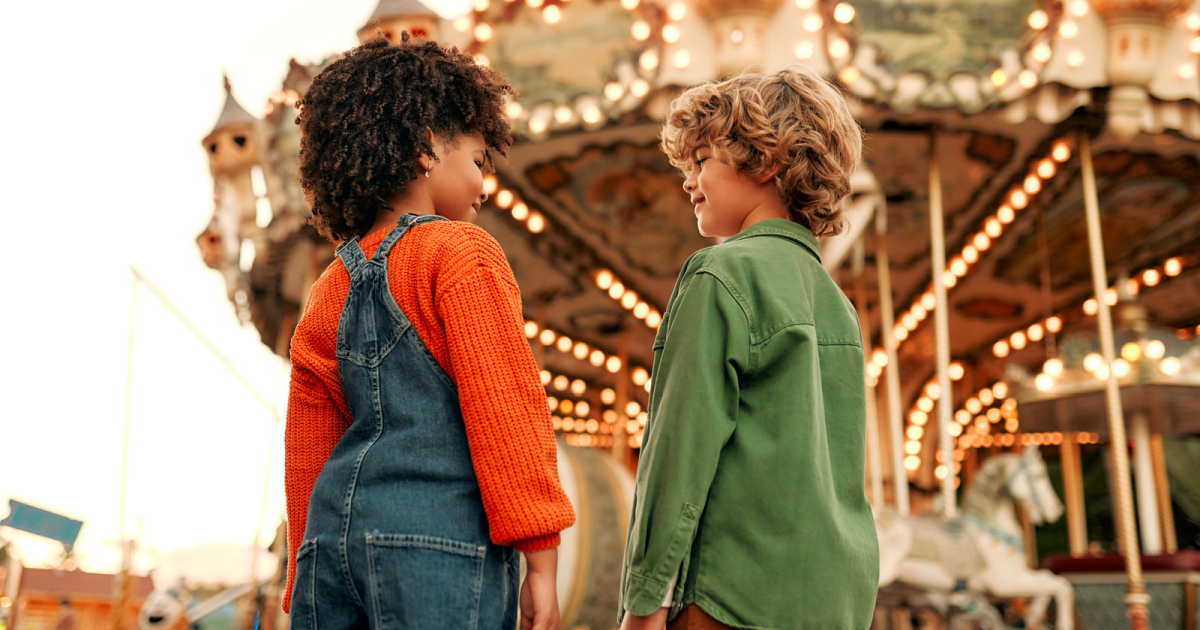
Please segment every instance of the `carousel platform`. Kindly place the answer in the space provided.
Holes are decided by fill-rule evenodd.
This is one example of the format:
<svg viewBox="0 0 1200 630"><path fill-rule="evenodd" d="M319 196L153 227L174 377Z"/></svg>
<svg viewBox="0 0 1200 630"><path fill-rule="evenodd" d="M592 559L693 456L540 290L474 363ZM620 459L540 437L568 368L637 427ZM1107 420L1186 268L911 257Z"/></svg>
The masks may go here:
<svg viewBox="0 0 1200 630"><path fill-rule="evenodd" d="M1085 557L1052 556L1043 561L1041 566L1054 572L1069 580L1074 587L1079 630L1122 630L1129 627L1124 596L1128 581L1124 558L1116 553ZM1150 596L1150 626L1157 629L1174 630L1200 630L1200 618L1197 614L1197 592L1200 587L1200 551L1186 550L1176 553L1140 556L1147 592Z"/></svg>

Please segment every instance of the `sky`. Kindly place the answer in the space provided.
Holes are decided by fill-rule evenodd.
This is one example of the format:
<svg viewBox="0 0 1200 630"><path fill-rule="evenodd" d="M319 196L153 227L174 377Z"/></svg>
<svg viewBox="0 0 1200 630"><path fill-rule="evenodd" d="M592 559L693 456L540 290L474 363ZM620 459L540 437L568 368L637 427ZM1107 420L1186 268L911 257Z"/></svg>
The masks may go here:
<svg viewBox="0 0 1200 630"><path fill-rule="evenodd" d="M283 428L268 409L144 288L133 291L129 265L137 265L284 417L288 366L260 343L253 326L240 326L219 274L204 267L194 241L212 214L212 183L201 141L214 124L223 103L222 72L229 74L236 99L258 116L285 74L289 58L312 62L356 44L355 33L373 10L377 0L209 0L205 2L113 1L8 2L0 12L0 57L6 60L0 95L0 195L4 230L10 235L5 297L0 306L0 515L7 514L7 501L14 498L85 522L75 551L81 569L104 572L116 570L123 429L125 420L132 294L133 338L126 532L140 540L134 564L141 571L153 569L160 585L183 575L195 580L243 582L251 573L249 550L265 500L262 545L270 543L283 512ZM62 545L0 527L27 566L57 564ZM466 12L468 0L423 1L447 18ZM258 573L265 576L273 560L263 557Z"/></svg>

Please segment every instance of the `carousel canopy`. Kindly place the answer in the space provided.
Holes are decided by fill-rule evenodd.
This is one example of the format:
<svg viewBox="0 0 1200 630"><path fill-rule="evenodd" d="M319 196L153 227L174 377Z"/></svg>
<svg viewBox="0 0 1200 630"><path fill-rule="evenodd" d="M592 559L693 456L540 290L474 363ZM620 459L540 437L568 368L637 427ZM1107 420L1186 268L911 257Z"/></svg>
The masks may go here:
<svg viewBox="0 0 1200 630"><path fill-rule="evenodd" d="M1058 352L1054 339L1095 328L1084 216L1078 136L1091 137L1110 284L1127 276L1152 322L1190 343L1200 319L1200 187L1194 176L1200 166L1200 85L1194 59L1200 48L1200 12L1177 3L998 0L889 2L881 0L817 1L479 0L439 35L510 77L520 96L507 105L518 141L496 172L491 200L477 221L500 241L521 286L531 342L545 360L548 394L557 400L585 401L592 417L612 404L592 396L597 390L626 389L631 401L643 403L653 335L681 265L694 250L716 243L699 235L681 179L656 145L666 107L684 86L748 68L808 64L843 87L866 134L863 165L849 203L849 236L826 245L832 274L861 307L872 347L884 342L877 252L885 237L889 249L897 357L905 424L911 429L942 392L934 390L933 282L947 287L954 404L971 420L997 410L988 432L1020 432L1005 384L1008 363L1035 370ZM272 273L248 274L256 323L273 349L295 324L308 280L331 259L330 249L277 209L278 230L268 229ZM321 66L294 66L267 119L274 139L265 161L273 207L303 218L305 205L293 178L297 140L291 105ZM935 142L941 174L947 266L935 270L931 258L929 159ZM917 454L916 479L932 483L936 430L909 432ZM850 253L859 238L864 254L858 281ZM413 4L384 1L371 19ZM878 352L868 368L877 377L886 362Z"/></svg>

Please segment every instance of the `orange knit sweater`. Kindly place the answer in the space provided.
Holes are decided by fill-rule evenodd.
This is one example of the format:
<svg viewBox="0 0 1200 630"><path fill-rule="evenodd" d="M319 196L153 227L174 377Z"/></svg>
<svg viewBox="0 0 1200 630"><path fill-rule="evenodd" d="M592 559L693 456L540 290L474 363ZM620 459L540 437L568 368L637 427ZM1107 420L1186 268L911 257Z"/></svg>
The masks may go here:
<svg viewBox="0 0 1200 630"><path fill-rule="evenodd" d="M557 476L556 449L548 407L535 362L523 332L522 306L518 286L499 244L481 228L462 222L441 221L415 226L388 254L389 285L397 302L427 347L457 386L471 454L493 542L529 552L559 545L559 532L574 523L575 515ZM304 535L311 491L329 456L352 420L343 392L336 359L337 330L351 278L339 258L315 282L291 343L292 370L285 436L285 480L288 520L288 580L282 608L289 612L295 573L296 551ZM369 259L391 228L367 234L359 243Z"/></svg>

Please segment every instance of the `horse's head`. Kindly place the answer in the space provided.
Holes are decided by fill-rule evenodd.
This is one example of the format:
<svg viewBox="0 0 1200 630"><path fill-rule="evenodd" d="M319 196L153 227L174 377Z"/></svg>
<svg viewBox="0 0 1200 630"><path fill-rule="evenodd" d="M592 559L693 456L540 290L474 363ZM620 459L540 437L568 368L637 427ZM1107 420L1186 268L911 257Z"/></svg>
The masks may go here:
<svg viewBox="0 0 1200 630"><path fill-rule="evenodd" d="M1025 448L1023 454L1010 460L1007 481L1004 489L1022 506L1033 524L1038 525L1057 521L1063 513L1063 506L1050 483L1045 464L1037 448L1030 446Z"/></svg>

